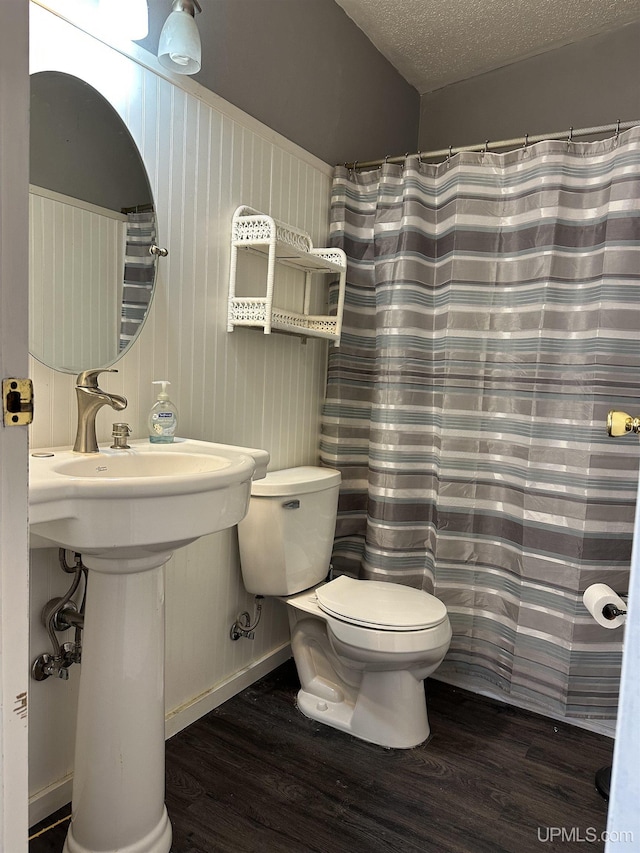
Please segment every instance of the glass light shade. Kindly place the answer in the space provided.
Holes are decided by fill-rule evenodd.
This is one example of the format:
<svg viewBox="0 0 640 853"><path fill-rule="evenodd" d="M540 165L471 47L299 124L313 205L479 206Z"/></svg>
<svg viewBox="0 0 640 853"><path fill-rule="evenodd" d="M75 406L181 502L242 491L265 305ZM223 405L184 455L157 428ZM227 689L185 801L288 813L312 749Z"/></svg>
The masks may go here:
<svg viewBox="0 0 640 853"><path fill-rule="evenodd" d="M198 29L193 16L188 11L172 11L165 23L160 36L158 51L159 62L166 68L178 74L195 74L201 69L201 44Z"/></svg>

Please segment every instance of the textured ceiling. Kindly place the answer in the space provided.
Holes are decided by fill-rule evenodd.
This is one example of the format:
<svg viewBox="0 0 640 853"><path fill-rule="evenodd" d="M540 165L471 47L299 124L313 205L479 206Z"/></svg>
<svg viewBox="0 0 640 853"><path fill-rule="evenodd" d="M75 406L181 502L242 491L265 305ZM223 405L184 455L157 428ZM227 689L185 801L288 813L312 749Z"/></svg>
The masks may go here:
<svg viewBox="0 0 640 853"><path fill-rule="evenodd" d="M409 83L422 94L539 53L613 29L640 18L640 0L335 0Z"/></svg>

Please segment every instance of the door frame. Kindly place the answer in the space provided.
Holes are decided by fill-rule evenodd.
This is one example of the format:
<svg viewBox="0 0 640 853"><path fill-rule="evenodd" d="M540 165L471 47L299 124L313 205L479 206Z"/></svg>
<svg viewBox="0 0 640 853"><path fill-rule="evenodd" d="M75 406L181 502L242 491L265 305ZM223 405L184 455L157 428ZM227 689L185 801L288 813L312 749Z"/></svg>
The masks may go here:
<svg viewBox="0 0 640 853"><path fill-rule="evenodd" d="M605 853L637 850L640 845L640 751L640 684L638 680L640 668L640 586L640 481L635 517L629 586L628 611L625 626L620 693L616 731Z"/></svg>
<svg viewBox="0 0 640 853"><path fill-rule="evenodd" d="M0 427L0 850L22 853L28 846L28 750L27 707L29 672L28 649L28 427L22 426ZM0 378L28 376L28 201L29 147L27 143L29 123L28 23L29 0L1 0L0 5Z"/></svg>

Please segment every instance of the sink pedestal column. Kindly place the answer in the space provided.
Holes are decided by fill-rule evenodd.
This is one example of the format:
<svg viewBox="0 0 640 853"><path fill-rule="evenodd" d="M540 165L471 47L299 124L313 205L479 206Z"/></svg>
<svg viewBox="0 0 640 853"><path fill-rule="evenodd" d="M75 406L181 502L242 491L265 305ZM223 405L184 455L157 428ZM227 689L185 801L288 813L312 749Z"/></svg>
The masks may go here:
<svg viewBox="0 0 640 853"><path fill-rule="evenodd" d="M116 560L82 555L84 564L89 569L77 723L73 788L73 816L63 853L169 853L172 839L171 827L164 803L165 776L164 641L164 580L162 567L171 555L165 551L141 558Z"/></svg>

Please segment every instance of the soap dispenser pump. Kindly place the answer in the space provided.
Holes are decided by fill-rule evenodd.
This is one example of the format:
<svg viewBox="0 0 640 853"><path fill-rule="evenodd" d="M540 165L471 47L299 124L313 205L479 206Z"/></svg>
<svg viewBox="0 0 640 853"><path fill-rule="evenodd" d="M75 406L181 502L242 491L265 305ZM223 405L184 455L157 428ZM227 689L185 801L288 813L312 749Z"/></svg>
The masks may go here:
<svg viewBox="0 0 640 853"><path fill-rule="evenodd" d="M166 389L170 382L166 380L156 380L151 383L162 386L155 403L150 410L148 421L149 437L149 442L165 444L173 442L177 424L178 413L176 408L170 400Z"/></svg>

